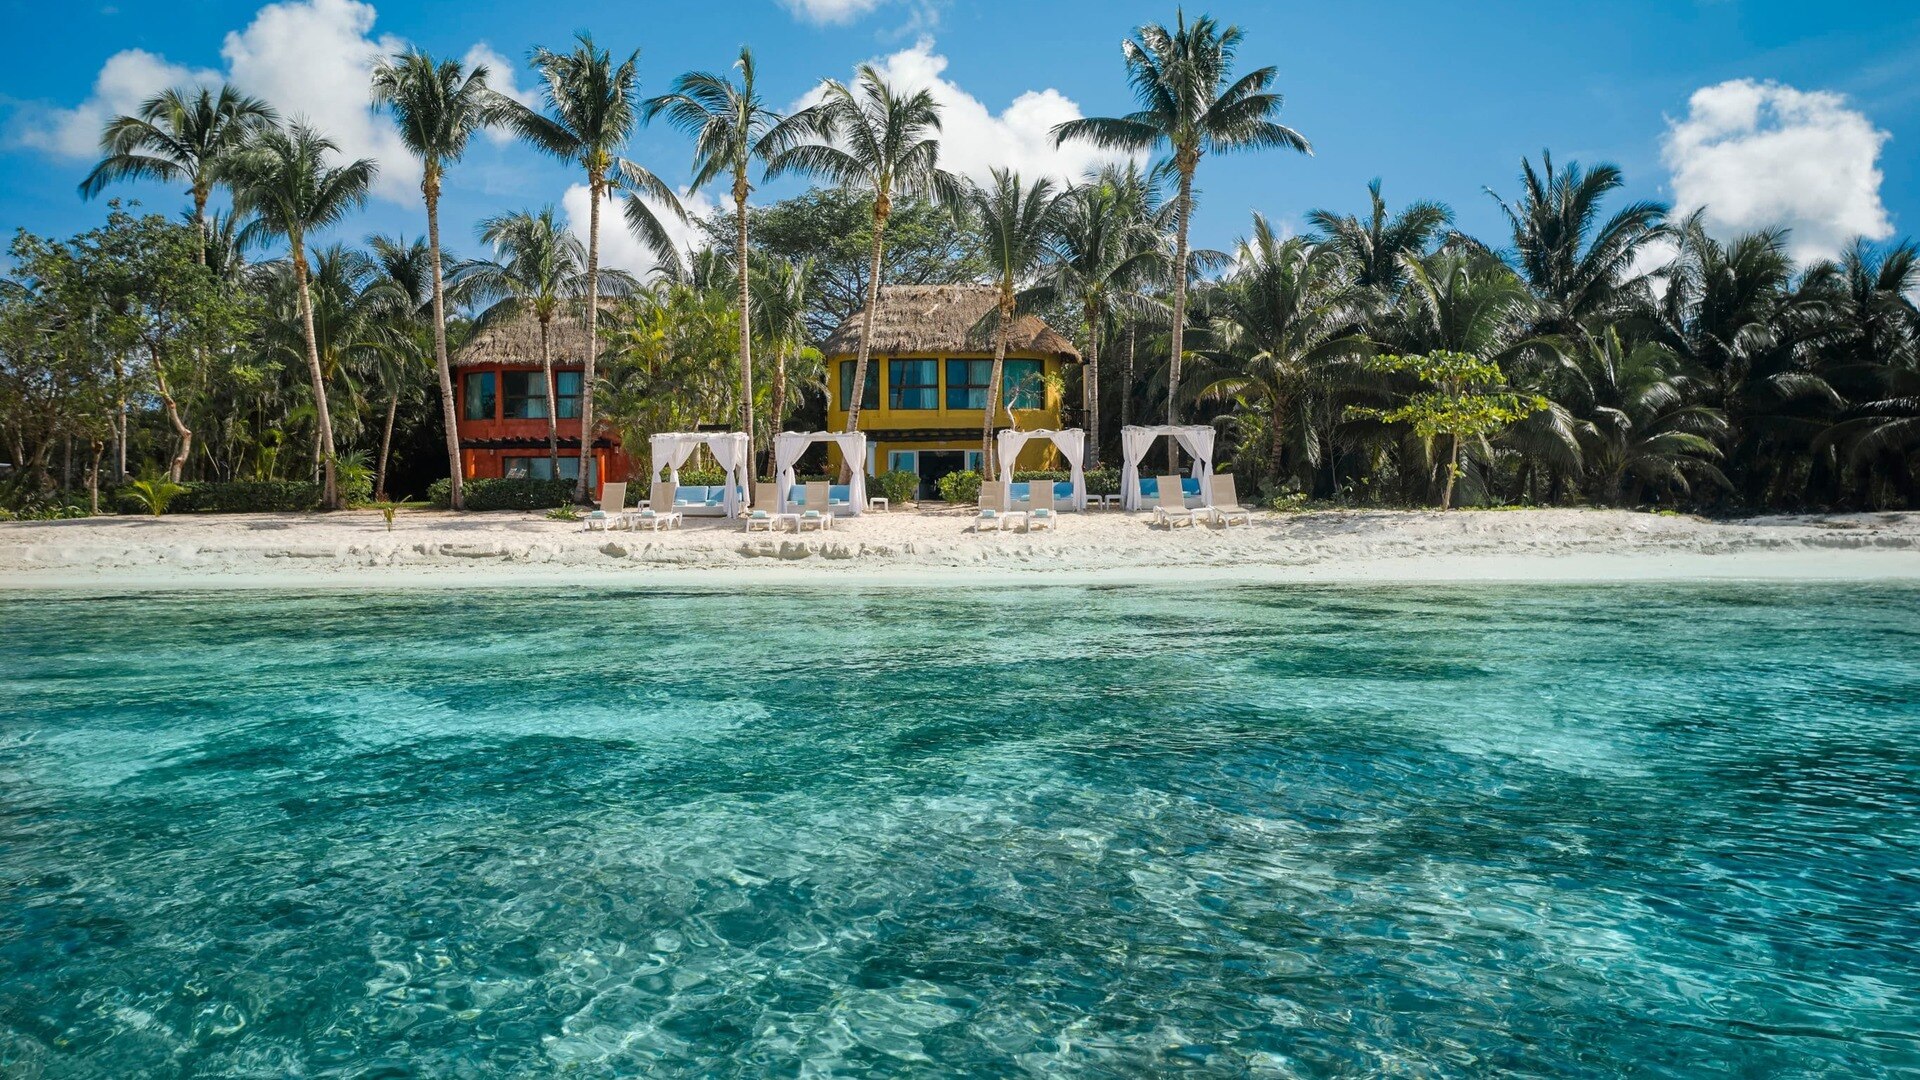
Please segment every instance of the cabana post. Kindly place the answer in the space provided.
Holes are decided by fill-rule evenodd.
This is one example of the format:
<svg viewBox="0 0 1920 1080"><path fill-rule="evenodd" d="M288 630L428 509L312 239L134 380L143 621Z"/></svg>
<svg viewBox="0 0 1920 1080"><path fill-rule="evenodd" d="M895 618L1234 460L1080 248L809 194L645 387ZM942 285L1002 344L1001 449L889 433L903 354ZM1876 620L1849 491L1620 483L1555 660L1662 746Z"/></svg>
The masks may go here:
<svg viewBox="0 0 1920 1080"><path fill-rule="evenodd" d="M1212 461L1215 433L1213 427L1201 425L1181 426L1170 425L1146 426L1131 426L1122 427L1122 455L1121 486L1122 506L1127 512L1142 508L1139 466L1156 440L1162 437L1174 438L1193 460L1189 476L1199 482L1199 489L1204 499L1211 490Z"/></svg>

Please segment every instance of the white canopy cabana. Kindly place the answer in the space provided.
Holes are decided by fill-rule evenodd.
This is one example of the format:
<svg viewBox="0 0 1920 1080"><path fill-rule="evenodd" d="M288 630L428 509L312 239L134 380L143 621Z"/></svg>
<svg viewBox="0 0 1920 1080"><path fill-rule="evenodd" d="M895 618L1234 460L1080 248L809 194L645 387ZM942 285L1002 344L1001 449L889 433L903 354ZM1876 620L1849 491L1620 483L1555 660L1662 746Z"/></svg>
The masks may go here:
<svg viewBox="0 0 1920 1080"><path fill-rule="evenodd" d="M1161 425L1157 426L1125 426L1121 430L1122 446L1121 493L1123 509L1130 511L1139 509L1141 504L1139 465L1157 439L1164 436L1174 438L1193 460L1189 475L1199 481L1203 498L1210 489L1215 432L1212 427L1201 425L1182 426Z"/></svg>
<svg viewBox="0 0 1920 1080"><path fill-rule="evenodd" d="M849 514L856 516L862 513L866 505L866 435L857 432L782 432L775 438L775 464L780 512L786 512L789 493L796 482L794 464L810 445L823 442L834 443L839 447L843 460L848 464L851 477L847 502Z"/></svg>
<svg viewBox="0 0 1920 1080"><path fill-rule="evenodd" d="M997 448L1003 491L1010 501L1015 462L1022 447L1030 440L1038 438L1048 439L1070 462L1073 507L1077 512L1086 510L1086 499L1083 463L1085 432L1077 429L1024 431L1004 430L997 434Z"/></svg>
<svg viewBox="0 0 1920 1080"><path fill-rule="evenodd" d="M659 481L661 469L665 467L670 482L678 486L680 469L700 446L706 446L726 475L723 502L725 517L738 517L741 511L741 495L746 489L746 473L749 466L748 435L740 432L670 433L655 433L650 440L651 465L650 482Z"/></svg>

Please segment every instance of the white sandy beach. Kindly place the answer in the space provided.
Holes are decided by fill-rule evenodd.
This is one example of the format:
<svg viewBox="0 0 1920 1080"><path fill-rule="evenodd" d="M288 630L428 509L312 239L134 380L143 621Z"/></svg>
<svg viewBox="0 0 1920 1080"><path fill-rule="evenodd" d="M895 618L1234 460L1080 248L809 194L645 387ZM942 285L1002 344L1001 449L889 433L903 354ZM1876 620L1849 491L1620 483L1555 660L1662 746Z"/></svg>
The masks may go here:
<svg viewBox="0 0 1920 1080"><path fill-rule="evenodd" d="M680 532L592 532L533 513L402 512L390 533L378 513L130 516L0 525L0 588L182 588L480 586L538 582L725 586L736 582L868 584L1122 582L1592 581L1726 579L1920 579L1920 512L1717 520L1608 510L1262 513L1251 526L1166 530L1146 516L1104 511L1065 516L1057 532L974 533L967 511L897 510L842 520L831 533L744 534L739 523L694 518Z"/></svg>

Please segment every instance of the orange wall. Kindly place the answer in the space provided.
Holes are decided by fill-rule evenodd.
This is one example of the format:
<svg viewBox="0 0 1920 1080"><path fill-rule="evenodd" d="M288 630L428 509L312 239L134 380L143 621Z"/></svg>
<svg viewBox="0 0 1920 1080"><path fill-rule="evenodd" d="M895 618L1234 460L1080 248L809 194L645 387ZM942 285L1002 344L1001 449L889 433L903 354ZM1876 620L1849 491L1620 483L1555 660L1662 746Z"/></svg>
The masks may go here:
<svg viewBox="0 0 1920 1080"><path fill-rule="evenodd" d="M547 419L509 419L501 417L505 404L503 372L539 372L539 365L475 365L455 368L457 432L460 440L463 475L469 478L500 478L504 473L504 460L509 457L546 456ZM600 424L597 441L610 444L593 448L592 454L600 483L628 479L632 465L616 430ZM495 417L486 421L466 418L466 375L492 371L495 376ZM564 445L567 440L579 440L582 425L578 418L562 418L556 421L557 434L563 443L560 453L562 458L578 457L577 447ZM471 447L471 443L510 439L528 441L526 448L503 449ZM555 373L580 371L579 366L555 366Z"/></svg>

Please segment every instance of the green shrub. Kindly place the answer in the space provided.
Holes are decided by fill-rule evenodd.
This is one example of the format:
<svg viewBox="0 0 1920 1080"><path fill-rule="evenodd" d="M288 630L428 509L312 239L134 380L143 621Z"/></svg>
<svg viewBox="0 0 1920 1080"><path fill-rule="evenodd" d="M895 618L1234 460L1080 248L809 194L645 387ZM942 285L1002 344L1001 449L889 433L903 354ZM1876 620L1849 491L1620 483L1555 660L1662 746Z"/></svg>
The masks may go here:
<svg viewBox="0 0 1920 1080"><path fill-rule="evenodd" d="M1015 470L1013 477L1014 482L1029 482L1040 481L1067 482L1071 480L1071 472L1066 470Z"/></svg>
<svg viewBox="0 0 1920 1080"><path fill-rule="evenodd" d="M681 470L679 482L681 486L696 486L713 487L724 486L726 482L726 472L718 467L706 467Z"/></svg>
<svg viewBox="0 0 1920 1080"><path fill-rule="evenodd" d="M463 494L466 511L519 510L543 510L571 503L574 481L562 479L489 478L470 478L463 481ZM445 509L450 506L450 481L441 478L429 486L429 500L435 508Z"/></svg>
<svg viewBox="0 0 1920 1080"><path fill-rule="evenodd" d="M162 516L177 497L188 494L190 489L163 476L152 476L133 481L128 485L133 499L145 510L155 517Z"/></svg>
<svg viewBox="0 0 1920 1080"><path fill-rule="evenodd" d="M1114 467L1104 467L1086 472L1085 477L1086 490L1090 494L1108 495L1121 493L1119 469Z"/></svg>
<svg viewBox="0 0 1920 1080"><path fill-rule="evenodd" d="M960 504L977 502L982 481L981 473L971 470L951 472L940 479L937 485L941 498L949 503Z"/></svg>
<svg viewBox="0 0 1920 1080"><path fill-rule="evenodd" d="M891 507L913 501L918 497L919 477L917 473L906 470L892 470L869 478L868 491L869 496L887 498Z"/></svg>
<svg viewBox="0 0 1920 1080"><path fill-rule="evenodd" d="M309 481L285 480L251 480L190 483L178 509L201 513L295 512L318 510L321 504L321 486Z"/></svg>

